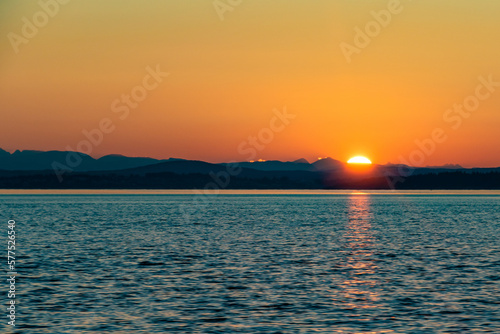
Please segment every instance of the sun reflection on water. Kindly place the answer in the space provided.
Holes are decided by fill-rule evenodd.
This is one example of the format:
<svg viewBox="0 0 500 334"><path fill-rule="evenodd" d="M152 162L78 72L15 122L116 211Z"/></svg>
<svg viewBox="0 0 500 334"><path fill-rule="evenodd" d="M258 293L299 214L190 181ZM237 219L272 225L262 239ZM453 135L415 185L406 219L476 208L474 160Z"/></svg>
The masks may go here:
<svg viewBox="0 0 500 334"><path fill-rule="evenodd" d="M349 198L348 220L344 237L345 243L345 255L346 259L343 265L343 269L346 274L346 278L340 285L344 300L347 300L345 307L352 309L363 309L376 307L376 302L380 299L376 289L377 281L372 278L376 273L377 267L373 259L373 251L376 245L376 240L372 231L372 222L373 216L371 210L371 199L369 195L367 196L356 194Z"/></svg>

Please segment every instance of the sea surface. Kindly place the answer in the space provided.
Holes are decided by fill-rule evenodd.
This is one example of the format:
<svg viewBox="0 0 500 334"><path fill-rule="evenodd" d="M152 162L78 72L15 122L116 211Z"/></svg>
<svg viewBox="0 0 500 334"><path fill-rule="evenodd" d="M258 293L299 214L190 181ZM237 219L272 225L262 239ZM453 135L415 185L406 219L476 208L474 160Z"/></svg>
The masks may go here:
<svg viewBox="0 0 500 334"><path fill-rule="evenodd" d="M89 192L4 193L0 198L4 255L2 289L4 308L1 312L0 333L375 333L500 333L500 194L492 192L477 193L375 192L223 192L218 195L194 194L190 192ZM7 325L7 226L9 218L16 221L16 327Z"/></svg>

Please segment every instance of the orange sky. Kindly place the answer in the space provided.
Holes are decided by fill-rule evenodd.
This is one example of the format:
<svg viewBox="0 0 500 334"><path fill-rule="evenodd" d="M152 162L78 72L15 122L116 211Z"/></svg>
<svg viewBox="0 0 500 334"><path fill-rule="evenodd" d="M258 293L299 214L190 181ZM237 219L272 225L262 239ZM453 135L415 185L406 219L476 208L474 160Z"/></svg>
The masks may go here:
<svg viewBox="0 0 500 334"><path fill-rule="evenodd" d="M100 122L108 119L113 130L103 134L97 144L92 144L91 156L118 153L132 156L175 157L213 161L244 160L255 154L255 158L288 160L329 156L342 160L358 155L367 155L374 163L401 162L409 159L424 165L456 163L466 166L500 166L500 43L500 0L399 1L316 0L254 0L231 6L228 1L118 1L76 0L63 4L47 0L46 15L38 2L7 0L0 3L0 92L0 147L10 151L17 149L57 150L74 149L86 138L82 131L98 131ZM277 131L267 130L275 117L273 110L285 109L295 117ZM122 96L148 94L125 114ZM157 80L149 76L145 82L152 90L144 90L144 78L157 67L167 75ZM429 144L432 132L441 128L446 139ZM465 102L472 111L446 111ZM485 87L479 77L499 83ZM358 37L358 32L368 27L370 36ZM426 151L415 144L423 140L429 145ZM257 136L259 150L251 142L248 136ZM346 45L357 49L355 53L345 54ZM32 31L26 26L37 23Z"/></svg>

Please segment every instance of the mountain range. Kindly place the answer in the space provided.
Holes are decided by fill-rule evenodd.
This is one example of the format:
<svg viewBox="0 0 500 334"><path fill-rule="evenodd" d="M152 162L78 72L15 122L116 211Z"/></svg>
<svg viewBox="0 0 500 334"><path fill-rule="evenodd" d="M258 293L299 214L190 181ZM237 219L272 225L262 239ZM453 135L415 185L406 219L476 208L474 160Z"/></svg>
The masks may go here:
<svg viewBox="0 0 500 334"><path fill-rule="evenodd" d="M172 158L166 159L156 159L145 157L130 157L119 155L107 155L97 159L83 153L68 151L39 151L27 150L10 153L0 148L0 188L47 188L83 188L102 189L106 188L179 189L201 188L215 182L219 188L236 189L342 189L350 188L377 189L399 188L426 189L500 189L500 168L464 168L458 165L451 165L424 167L414 167L390 164L354 167L333 158L323 158L311 163L304 159L283 162L277 160L228 163L210 163L201 161Z"/></svg>
<svg viewBox="0 0 500 334"><path fill-rule="evenodd" d="M165 159L157 159L146 157L129 157L117 154L107 155L97 159L83 153L68 151L52 151L20 150L10 153L0 148L0 170L19 171L37 171L53 169L54 161L59 166L66 166L73 171L85 172L94 171L101 171L120 170L155 165L163 162L182 161L191 161L194 163L198 161L173 158ZM345 167L345 163L331 158L323 158L311 163L304 159L284 162L276 160L246 162L238 162L238 165L244 168L250 168L265 171L319 171L332 170ZM424 167L428 169L463 169L460 165L451 165ZM79 161L74 167L66 160L77 157ZM388 164L387 167L400 166L405 166ZM225 165L228 163L222 163L219 165Z"/></svg>

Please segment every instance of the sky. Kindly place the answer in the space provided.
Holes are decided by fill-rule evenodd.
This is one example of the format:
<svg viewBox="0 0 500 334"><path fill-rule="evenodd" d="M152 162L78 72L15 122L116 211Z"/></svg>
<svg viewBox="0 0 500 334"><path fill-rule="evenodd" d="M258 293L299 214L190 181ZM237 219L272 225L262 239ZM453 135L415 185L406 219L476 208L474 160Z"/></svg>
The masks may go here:
<svg viewBox="0 0 500 334"><path fill-rule="evenodd" d="M473 167L500 166L500 19L500 1L494 0L400 0L381 1L341 0L168 0L133 1L129 0L52 0L32 1L3 0L0 5L0 147L6 150L78 150L96 157L108 154L162 158L174 157L215 162L266 159L292 160L305 158L311 161L328 156L344 161L361 154L376 163L406 163L417 166L451 164Z"/></svg>

